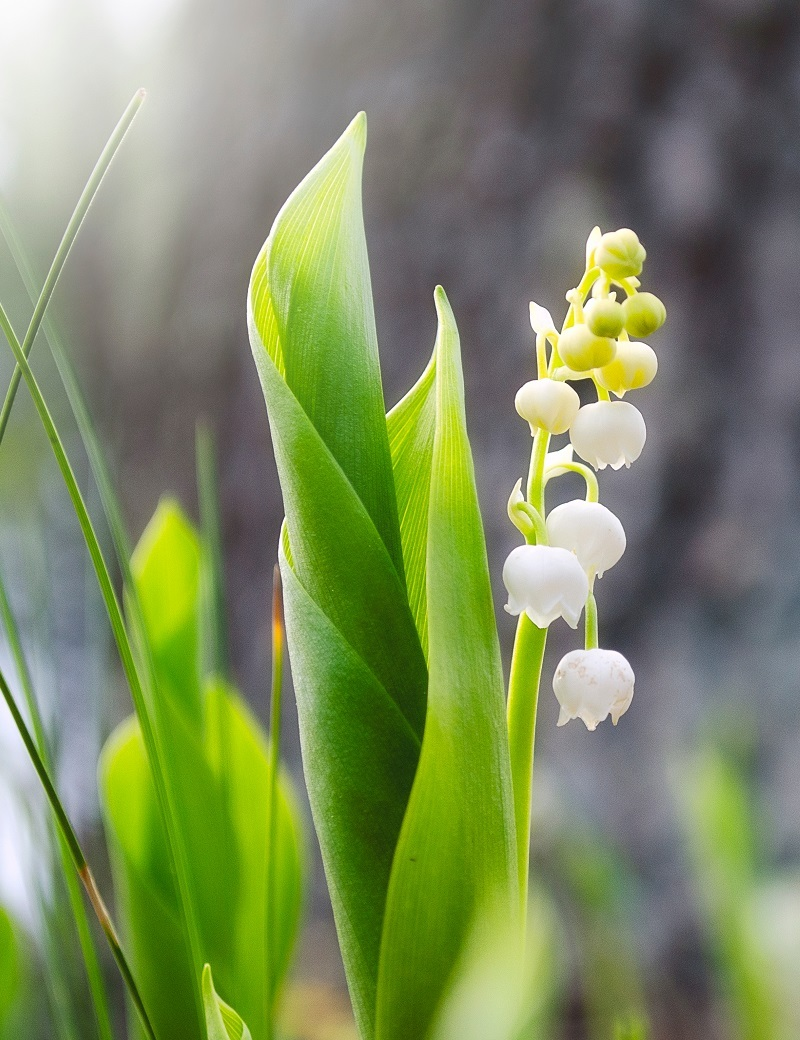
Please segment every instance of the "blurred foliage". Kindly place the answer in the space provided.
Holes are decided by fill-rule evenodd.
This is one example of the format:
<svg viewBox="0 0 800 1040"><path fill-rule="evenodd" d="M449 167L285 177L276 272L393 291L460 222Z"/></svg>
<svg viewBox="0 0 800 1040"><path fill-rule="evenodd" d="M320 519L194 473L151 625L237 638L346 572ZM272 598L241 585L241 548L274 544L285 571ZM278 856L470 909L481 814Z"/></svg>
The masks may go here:
<svg viewBox="0 0 800 1040"><path fill-rule="evenodd" d="M23 977L22 972L21 944L17 930L7 912L0 905L0 1039L5 1040L12 1040L19 1035L20 1017L16 1013L21 995Z"/></svg>

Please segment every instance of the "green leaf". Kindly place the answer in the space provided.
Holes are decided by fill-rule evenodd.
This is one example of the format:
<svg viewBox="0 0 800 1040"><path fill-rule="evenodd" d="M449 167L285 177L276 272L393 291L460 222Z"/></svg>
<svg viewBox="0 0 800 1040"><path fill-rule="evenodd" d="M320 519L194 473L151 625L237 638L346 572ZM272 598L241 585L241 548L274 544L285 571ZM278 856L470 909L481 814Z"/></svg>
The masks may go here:
<svg viewBox="0 0 800 1040"><path fill-rule="evenodd" d="M366 117L362 112L284 205L275 222L265 254L269 299L280 346L281 370L287 384L364 505L399 572L403 572L380 375L371 286L361 206L361 170L366 138ZM257 264L251 291L255 324L260 329L261 305L267 303L259 289Z"/></svg>
<svg viewBox="0 0 800 1040"><path fill-rule="evenodd" d="M377 1012L378 1040L400 1040L425 1036L476 916L498 906L511 922L518 915L515 833L504 705L504 688L484 540L465 421L459 339L452 312L442 288L435 295L439 324L436 346L436 419L433 443L427 529L426 578L429 643L428 709L420 762L394 860L382 939Z"/></svg>
<svg viewBox="0 0 800 1040"><path fill-rule="evenodd" d="M286 512L280 555L285 594L288 645L298 702L306 782L322 852L354 1008L363 1036L373 1036L380 937L391 864L418 758L425 713L426 667L404 584L402 550L378 362L360 195L365 123L360 116L295 191L281 211L255 265L247 303L251 345L264 392Z"/></svg>
<svg viewBox="0 0 800 1040"><path fill-rule="evenodd" d="M252 1040L251 1033L239 1015L216 994L210 965L206 964L203 971L202 980L202 990L208 1040Z"/></svg>
<svg viewBox="0 0 800 1040"><path fill-rule="evenodd" d="M256 1040L266 1036L264 994L269 966L265 937L267 819L265 809L269 766L264 738L242 703L220 684L207 692L208 728L205 763L191 762L187 780L198 789L194 802L181 801L193 869L194 895L203 940L225 989L252 1025ZM115 884L123 922L140 986L159 1035L196 1040L198 1026L194 1009L191 964L180 929L178 896L170 870L164 834L138 723L131 719L121 725L108 742L101 758L101 792L110 835ZM276 925L271 944L277 950L276 989L285 977L297 933L302 902L303 840L297 806L287 777L279 778L278 855L276 878ZM229 807L224 809L219 800L219 773L225 763Z"/></svg>
<svg viewBox="0 0 800 1040"><path fill-rule="evenodd" d="M302 834L299 815L287 777L279 776L276 882L277 910L271 913L269 944L276 956L267 958L266 908L268 793L271 764L265 740L254 719L232 689L216 679L194 697L198 681L197 641L200 628L200 543L187 520L173 504L160 507L134 554L134 569L159 684L155 716L175 794L179 835L192 866L189 893L204 960L212 964L221 984L246 1016L256 1040L268 1036L268 1018L274 1010L263 997L268 985L276 993L286 972L299 922L302 884ZM156 795L139 725L129 720L112 735L101 760L101 793L112 841L114 874L125 926L144 998L159 1034L178 1040L196 1038L200 1026L192 989L196 966L182 934L180 904Z"/></svg>
<svg viewBox="0 0 800 1040"><path fill-rule="evenodd" d="M529 1001L529 973L522 963L518 928L514 927L507 916L498 919L489 914L483 914L473 923L459 956L428 1036L428 1040L520 1040Z"/></svg>
<svg viewBox="0 0 800 1040"><path fill-rule="evenodd" d="M427 656L428 638L426 575L429 500L436 416L435 352L415 387L386 415L400 522L401 537L409 601L422 646Z"/></svg>
<svg viewBox="0 0 800 1040"><path fill-rule="evenodd" d="M199 539L175 501L165 499L159 504L132 557L131 568L138 592L159 685L160 696L166 698L180 710L189 724L199 726L201 721L199 638L201 549Z"/></svg>

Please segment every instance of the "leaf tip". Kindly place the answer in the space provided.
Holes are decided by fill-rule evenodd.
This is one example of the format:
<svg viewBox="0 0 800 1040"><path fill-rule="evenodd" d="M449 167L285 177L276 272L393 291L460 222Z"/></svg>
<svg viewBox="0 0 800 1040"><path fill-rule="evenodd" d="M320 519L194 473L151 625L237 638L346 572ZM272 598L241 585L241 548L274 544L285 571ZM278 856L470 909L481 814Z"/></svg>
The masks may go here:
<svg viewBox="0 0 800 1040"><path fill-rule="evenodd" d="M354 118L350 124L345 134L346 137L350 137L363 154L366 146L367 134L367 117L365 111L361 110Z"/></svg>
<svg viewBox="0 0 800 1040"><path fill-rule="evenodd" d="M451 305L444 289L441 285L436 285L434 293L434 299L437 315L441 322L454 322L454 318Z"/></svg>

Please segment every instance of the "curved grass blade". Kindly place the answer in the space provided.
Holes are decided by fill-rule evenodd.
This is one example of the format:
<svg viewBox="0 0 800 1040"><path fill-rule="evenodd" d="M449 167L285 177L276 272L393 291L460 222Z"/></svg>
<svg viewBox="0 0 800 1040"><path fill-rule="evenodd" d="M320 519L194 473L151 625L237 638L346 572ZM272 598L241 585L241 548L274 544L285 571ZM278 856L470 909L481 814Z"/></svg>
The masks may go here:
<svg viewBox="0 0 800 1040"><path fill-rule="evenodd" d="M54 829L62 872L85 966L99 1034L102 1040L113 1040L106 990L95 946L78 882L64 837L56 825ZM0 573L0 615L32 725L35 743L46 769L52 773L52 766L45 732L15 617L11 607L4 581Z"/></svg>
<svg viewBox="0 0 800 1040"><path fill-rule="evenodd" d="M112 921L105 906L72 824L62 804L49 773L39 753L34 739L24 720L2 671L0 671L0 691L44 790L60 831L68 848L75 867L110 946L111 950L149 1040L157 1040L137 985L118 938Z"/></svg>
<svg viewBox="0 0 800 1040"><path fill-rule="evenodd" d="M435 296L439 325L435 351L436 377L436 418L432 457L426 555L426 579L429 643L428 708L420 761L393 863L381 947L377 1010L377 1040L400 1040L427 1035L446 986L477 916L492 912L513 926L519 912L513 804L504 707L504 688L484 539L465 420L458 331L444 291L438 287Z"/></svg>
<svg viewBox="0 0 800 1040"><path fill-rule="evenodd" d="M51 298L70 251L93 200L112 161L146 96L145 91L141 89L136 92L104 148L90 176L67 226L40 294L22 344L23 353L27 359L32 348ZM3 439L22 374L21 368L18 364L14 370L0 414L0 444Z"/></svg>
<svg viewBox="0 0 800 1040"><path fill-rule="evenodd" d="M250 340L267 407L287 515L279 557L286 599L287 638L297 696L306 781L320 842L355 1013L363 1036L373 1037L380 934L392 859L417 762L425 712L426 668L405 588L400 535L378 363L360 196L366 121L361 115L300 185L282 209L253 269L248 300Z"/></svg>

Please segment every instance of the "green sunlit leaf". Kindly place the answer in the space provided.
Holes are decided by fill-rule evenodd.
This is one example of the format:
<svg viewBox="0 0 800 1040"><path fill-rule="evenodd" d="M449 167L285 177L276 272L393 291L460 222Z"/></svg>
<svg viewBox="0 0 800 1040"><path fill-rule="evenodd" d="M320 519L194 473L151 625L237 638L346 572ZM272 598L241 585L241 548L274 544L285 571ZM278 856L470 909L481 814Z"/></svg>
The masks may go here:
<svg viewBox="0 0 800 1040"><path fill-rule="evenodd" d="M284 585L288 643L298 704L306 781L318 833L355 1012L363 1037L373 1037L380 939L391 865L419 754L425 711L426 667L405 588L401 541L379 370L360 195L366 120L360 115L291 196L277 218L253 271L247 305L251 343L266 402L286 511L280 558Z"/></svg>
<svg viewBox="0 0 800 1040"><path fill-rule="evenodd" d="M425 1035L476 916L491 910L515 921L519 906L512 796L504 710L504 688L483 532L466 429L458 331L447 299L440 287L435 294L439 324L436 346L436 416L429 496L426 562L429 655L428 709L420 762L394 860L382 940L376 1029L379 1040L396 1040Z"/></svg>

